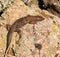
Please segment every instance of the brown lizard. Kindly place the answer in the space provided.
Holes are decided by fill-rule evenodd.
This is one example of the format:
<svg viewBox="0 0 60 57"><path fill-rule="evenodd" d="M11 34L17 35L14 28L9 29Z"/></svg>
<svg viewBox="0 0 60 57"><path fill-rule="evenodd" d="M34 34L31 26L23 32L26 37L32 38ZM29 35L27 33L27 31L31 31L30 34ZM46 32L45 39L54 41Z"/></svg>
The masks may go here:
<svg viewBox="0 0 60 57"><path fill-rule="evenodd" d="M44 20L45 19L41 16L32 16L28 15L28 16L21 18L15 21L11 26L11 27L8 32L7 37L7 41L6 52L4 53L6 53L11 42L12 38L12 36L13 32L18 30L18 28L20 28L24 26L26 24L31 22L35 22Z"/></svg>

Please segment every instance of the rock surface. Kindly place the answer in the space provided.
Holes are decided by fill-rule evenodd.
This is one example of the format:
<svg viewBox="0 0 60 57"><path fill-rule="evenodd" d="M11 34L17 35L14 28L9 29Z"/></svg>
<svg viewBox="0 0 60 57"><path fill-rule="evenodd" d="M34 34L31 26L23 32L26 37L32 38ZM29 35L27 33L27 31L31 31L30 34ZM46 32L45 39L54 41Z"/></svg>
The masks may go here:
<svg viewBox="0 0 60 57"><path fill-rule="evenodd" d="M1 18L0 19L0 57L4 57L4 54L6 46L7 36L8 30L6 28L6 24L12 25L16 20L25 16L30 15L35 15L33 16L38 15L39 15L45 18L43 21L35 23L36 24L29 24L29 23L24 26L21 28L20 27L21 33L21 37L19 37L19 36L15 31L14 33L12 38L13 38L9 47L10 49L12 46L15 54L15 56L13 56L11 51L9 48L8 53L6 56L9 57L40 57L38 56L43 57L53 57L60 56L59 54L60 52L60 18L55 15L52 15L54 14L47 12L49 11L38 9L40 8L34 5L36 4L34 4L30 7L25 5L24 2L23 2L19 0L15 0L14 3L9 6L10 7L6 9L3 13Z"/></svg>

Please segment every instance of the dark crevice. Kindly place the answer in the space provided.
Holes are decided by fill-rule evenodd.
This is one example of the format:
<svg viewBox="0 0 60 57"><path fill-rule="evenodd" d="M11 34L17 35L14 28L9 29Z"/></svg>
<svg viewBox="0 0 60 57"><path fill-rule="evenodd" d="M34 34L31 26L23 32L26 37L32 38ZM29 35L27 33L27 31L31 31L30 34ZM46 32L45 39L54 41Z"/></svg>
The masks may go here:
<svg viewBox="0 0 60 57"><path fill-rule="evenodd" d="M4 8L4 9L0 11L0 17L3 13L8 7Z"/></svg>
<svg viewBox="0 0 60 57"><path fill-rule="evenodd" d="M6 7L6 8L0 11L0 18L3 13L8 7Z"/></svg>
<svg viewBox="0 0 60 57"><path fill-rule="evenodd" d="M0 17L2 15L3 11L3 7L4 7L1 1L0 2L2 10L0 12Z"/></svg>
<svg viewBox="0 0 60 57"><path fill-rule="evenodd" d="M2 1L0 1L2 9L0 12L0 18L3 13L3 11L4 11L9 7L5 7L5 9L3 5L1 2Z"/></svg>
<svg viewBox="0 0 60 57"><path fill-rule="evenodd" d="M56 16L60 17L60 12L56 9L55 5L51 4L52 5L48 4L47 3L47 7L45 4L43 0L38 0L38 4L40 9L43 9L48 11L55 15L58 15Z"/></svg>
<svg viewBox="0 0 60 57"><path fill-rule="evenodd" d="M39 51L42 47L42 45L37 43L35 45L35 49L36 47Z"/></svg>
<svg viewBox="0 0 60 57"><path fill-rule="evenodd" d="M12 52L12 55L15 56L15 52L13 48L11 48Z"/></svg>
<svg viewBox="0 0 60 57"><path fill-rule="evenodd" d="M35 43L35 49L36 47L39 51L39 57L40 57L40 51L42 47L42 45L37 43Z"/></svg>
<svg viewBox="0 0 60 57"><path fill-rule="evenodd" d="M3 11L1 11L0 13L0 17L2 15Z"/></svg>
<svg viewBox="0 0 60 57"><path fill-rule="evenodd" d="M60 17L60 13L53 4L51 5L50 6L47 10L53 14L59 17Z"/></svg>
<svg viewBox="0 0 60 57"><path fill-rule="evenodd" d="M60 12L58 12L58 11L54 5L52 3L51 7L53 10L60 14Z"/></svg>
<svg viewBox="0 0 60 57"><path fill-rule="evenodd" d="M43 0L38 0L38 2L39 8L43 9L47 9L47 8L44 3Z"/></svg>

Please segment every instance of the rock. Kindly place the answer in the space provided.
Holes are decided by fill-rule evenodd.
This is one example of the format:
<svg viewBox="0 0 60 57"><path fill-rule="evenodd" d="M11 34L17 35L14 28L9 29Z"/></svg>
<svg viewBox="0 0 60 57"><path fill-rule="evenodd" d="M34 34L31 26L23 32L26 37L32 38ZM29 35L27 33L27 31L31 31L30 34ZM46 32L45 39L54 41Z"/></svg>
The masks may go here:
<svg viewBox="0 0 60 57"><path fill-rule="evenodd" d="M43 17L44 19L44 20L40 22L41 21L36 22L38 23L32 24L29 23L25 25L21 28L19 28L21 31L21 35L17 35L19 34L16 32L13 33L13 35L11 43L9 47L8 54L6 54L7 57L10 56L10 57L14 57L13 52L14 52L16 57L40 57L38 56L43 57L54 57L57 52L59 55L59 51L58 51L60 47L60 18L58 16L54 15L51 13L50 13L46 10L42 10L37 6L34 5L34 2L32 7L31 5L31 7L24 4L25 3L19 0L15 0L14 3L9 6L9 8L8 8L4 11L0 20L0 51L1 57L3 57L5 51L7 39L6 41L7 37L8 30L6 28L7 23L8 25L12 25L17 19L24 17L28 15L35 15L33 16L39 15ZM35 44L38 44L42 46L39 52L38 48L35 47ZM33 0L29 0L31 1ZM40 46L39 47L40 49ZM11 49L12 48L14 49Z"/></svg>

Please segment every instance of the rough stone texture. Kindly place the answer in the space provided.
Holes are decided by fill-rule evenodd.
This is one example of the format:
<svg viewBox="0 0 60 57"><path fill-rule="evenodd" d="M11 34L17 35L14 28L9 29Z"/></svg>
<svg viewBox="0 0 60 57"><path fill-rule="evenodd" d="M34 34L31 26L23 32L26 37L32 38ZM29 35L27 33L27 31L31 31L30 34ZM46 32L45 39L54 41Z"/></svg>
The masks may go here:
<svg viewBox="0 0 60 57"><path fill-rule="evenodd" d="M14 1L15 0L0 0L0 12L4 9L5 9L11 5Z"/></svg>
<svg viewBox="0 0 60 57"><path fill-rule="evenodd" d="M43 21L39 22L38 22L35 24L29 24L29 23L24 26L25 27L20 28L21 31L21 35L20 39L19 36L16 32L13 34L13 38L9 47L9 48L12 47L13 44L13 48L15 52L15 56L18 57L39 57L39 52L38 48L35 48L35 44L37 43L42 45L42 47L40 51L40 57L52 57L56 56L57 53L59 57L60 49L60 18L48 12L49 11L39 9L38 7L34 5L35 6L30 7L26 6L22 1L16 0L15 0L12 6L11 4L10 7L6 9L2 15L1 19L0 20L0 57L3 57L5 51L6 45L7 32L8 32L6 28L6 24L8 24L12 25L17 19L28 15L28 14L31 15L39 15L45 18ZM9 56L10 57L14 57L11 52L11 50L9 50L9 54L8 52L7 57Z"/></svg>

